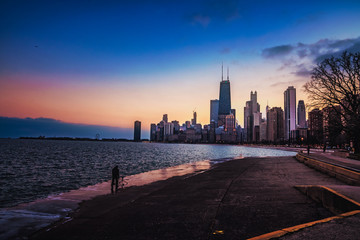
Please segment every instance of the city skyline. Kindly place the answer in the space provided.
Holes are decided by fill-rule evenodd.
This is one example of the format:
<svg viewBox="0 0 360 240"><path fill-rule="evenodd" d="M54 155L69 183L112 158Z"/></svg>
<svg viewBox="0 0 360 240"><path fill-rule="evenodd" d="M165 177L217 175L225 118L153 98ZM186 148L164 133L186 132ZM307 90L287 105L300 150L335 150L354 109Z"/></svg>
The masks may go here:
<svg viewBox="0 0 360 240"><path fill-rule="evenodd" d="M310 79L309 71L318 61L332 54L337 55L344 50L360 51L360 31L358 27L360 3L356 1L306 1L291 4L285 1L258 4L232 0L228 1L200 1L196 3L186 1L169 3L157 1L150 4L140 1L103 4L97 1L66 3L11 1L3 1L0 5L1 42L0 47L0 116L8 118L46 118L72 124L97 125L131 129L135 120L143 122L142 136L148 136L150 123L155 122L166 112L171 118L183 122L192 120L192 110L196 108L198 123L208 124L210 114L209 100L218 98L218 85L221 78L219 71L222 62L231 69L231 108L236 110L239 123L243 128L243 110L250 91L257 91L263 117L268 102L270 107L283 107L283 92L290 85L297 89L297 99L307 100L301 86Z"/></svg>

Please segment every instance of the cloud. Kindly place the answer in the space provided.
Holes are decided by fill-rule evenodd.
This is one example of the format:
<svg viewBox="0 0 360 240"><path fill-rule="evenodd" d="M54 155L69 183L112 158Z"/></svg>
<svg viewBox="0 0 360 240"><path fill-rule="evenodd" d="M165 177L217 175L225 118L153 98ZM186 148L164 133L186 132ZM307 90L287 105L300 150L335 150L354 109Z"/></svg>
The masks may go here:
<svg viewBox="0 0 360 240"><path fill-rule="evenodd" d="M99 133L101 138L125 138L132 139L133 130L131 129L104 126L79 124L67 123L54 119L46 118L26 118L24 119L20 118L16 118L0 117L0 137L3 138L12 137L10 138L27 137L36 137L40 136L53 137L72 137L95 138L96 133Z"/></svg>
<svg viewBox="0 0 360 240"><path fill-rule="evenodd" d="M236 0L203 0L199 4L192 13L185 14L185 17L190 23L195 24L199 24L205 27L209 25L212 21L216 20L221 21L230 21L235 19L239 17L240 5L239 7L240 2Z"/></svg>
<svg viewBox="0 0 360 240"><path fill-rule="evenodd" d="M303 83L303 80L299 79L298 80L288 81L284 81L276 82L270 85L270 87L274 87L279 88L277 87L282 86L286 87L284 86L296 85L298 83Z"/></svg>
<svg viewBox="0 0 360 240"><path fill-rule="evenodd" d="M309 70L304 64L300 64L295 66L296 70L293 72L291 72L297 76L302 77L307 77L311 76L312 70Z"/></svg>
<svg viewBox="0 0 360 240"><path fill-rule="evenodd" d="M262 56L265 58L276 58L280 57L285 56L291 53L294 48L293 46L289 45L279 45L281 46L270 47L272 48L267 48L262 51Z"/></svg>
<svg viewBox="0 0 360 240"><path fill-rule="evenodd" d="M193 15L188 17L191 23L194 24L199 24L204 27L207 27L209 24L211 20L209 16L204 16L200 14L193 14Z"/></svg>
<svg viewBox="0 0 360 240"><path fill-rule="evenodd" d="M220 51L222 55L223 54L227 54L231 52L231 49L226 47L224 48Z"/></svg>
<svg viewBox="0 0 360 240"><path fill-rule="evenodd" d="M276 46L269 48L263 49L262 56L266 59L278 59L282 64L278 70L280 71L290 69L292 74L302 78L306 77L307 78L311 75L311 71L314 66L322 61L326 58L328 58L332 56L336 57L340 56L343 51L354 52L360 52L360 37L356 38L340 39L337 40L323 39L311 44L300 43L292 45L282 45Z"/></svg>

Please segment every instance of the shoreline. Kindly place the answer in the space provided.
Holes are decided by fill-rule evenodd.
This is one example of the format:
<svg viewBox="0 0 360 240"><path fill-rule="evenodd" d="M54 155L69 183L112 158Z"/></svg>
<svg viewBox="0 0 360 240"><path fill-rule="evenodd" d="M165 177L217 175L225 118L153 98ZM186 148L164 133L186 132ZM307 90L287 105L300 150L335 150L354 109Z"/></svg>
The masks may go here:
<svg viewBox="0 0 360 240"><path fill-rule="evenodd" d="M88 186L54 195L49 195L47 198L43 198L27 203L20 204L14 207L6 208L1 209L2 222L5 222L6 229L1 229L0 239L4 239L13 238L21 236L26 236L47 226L52 225L53 222L62 221L70 221L68 215L73 213L79 208L79 204L83 202L94 198L98 196L105 196L110 194L110 181L106 181L98 184ZM210 160L195 161L170 167L153 170L129 176L130 179L128 187L139 186L150 184L157 181L165 181L170 178L188 175L188 177L202 173L218 163L231 160L235 158L240 158L238 157L219 158ZM244 148L254 149L256 148L245 146L238 146ZM265 154L263 152L255 152L259 155ZM252 154L256 151L252 151ZM282 156L284 153L280 153Z"/></svg>
<svg viewBox="0 0 360 240"><path fill-rule="evenodd" d="M52 194L45 198L41 198L27 203L22 203L15 206L1 209L0 213L4 221L8 221L7 229L1 229L0 239L17 239L22 237L26 237L39 231L50 228L55 224L71 220L70 216L77 212L84 201L90 201L98 197L116 195L111 193L111 180L57 194ZM182 164L175 166L149 171L133 175L127 176L128 184L125 189L144 186L154 183L168 180L172 178L183 177L189 177L203 172L210 169L219 163L241 158L243 157L237 157L233 158L224 158L208 160L204 160ZM12 219L21 219L21 223L13 223ZM121 194L122 189L116 194Z"/></svg>
<svg viewBox="0 0 360 240"><path fill-rule="evenodd" d="M298 162L292 157L248 157L240 160L227 161L199 174L181 177L175 177L143 186L126 189L118 194L99 196L91 200L82 202L78 211L73 213L71 221L57 223L48 231L42 230L30 237L36 239L77 239L104 238L115 239L121 237L128 239L152 239L156 237L166 240L165 236L176 239L184 239L195 238L202 239L214 230L224 231L228 237L241 239L258 235L278 229L333 216L329 212L308 199L293 187L293 185L308 183L345 185L337 180L310 169ZM246 231L239 232L235 227L239 225L246 226ZM254 222L262 226L255 229L251 228Z"/></svg>

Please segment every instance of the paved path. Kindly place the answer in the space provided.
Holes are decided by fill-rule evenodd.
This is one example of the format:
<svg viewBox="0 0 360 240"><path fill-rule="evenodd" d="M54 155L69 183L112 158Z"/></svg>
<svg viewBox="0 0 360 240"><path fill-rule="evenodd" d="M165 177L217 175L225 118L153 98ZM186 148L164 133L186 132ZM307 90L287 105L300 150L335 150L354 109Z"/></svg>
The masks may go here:
<svg viewBox="0 0 360 240"><path fill-rule="evenodd" d="M344 166L360 172L360 161L358 160L351 159L333 155L333 153L329 152L324 152L326 153L320 152L312 152L311 154L310 152L310 157L315 157L315 159L321 160L326 162L329 163Z"/></svg>
<svg viewBox="0 0 360 240"><path fill-rule="evenodd" d="M322 149L316 148L317 149L311 148L310 152L310 156L315 157L315 158L329 163L338 164L347 167L355 169L359 171L360 171L360 161L348 158L335 155L336 150L329 149L327 149L324 153ZM281 150L297 152L301 151L305 154L307 153L307 149L303 147L299 148L291 147L280 147L272 146L268 148L272 149L277 149ZM266 146L262 146L262 147L267 148ZM255 147L257 146L252 146Z"/></svg>
<svg viewBox="0 0 360 240"><path fill-rule="evenodd" d="M34 236L33 239L246 239L287 227L293 226L333 216L330 212L312 201L293 187L297 185L322 185L345 186L342 182L312 169L290 157L273 157L271 158L249 158L225 162L204 173L189 177L177 178L151 184L146 186L130 188L116 195L102 196L84 203L71 221L57 226L48 232L44 231Z"/></svg>

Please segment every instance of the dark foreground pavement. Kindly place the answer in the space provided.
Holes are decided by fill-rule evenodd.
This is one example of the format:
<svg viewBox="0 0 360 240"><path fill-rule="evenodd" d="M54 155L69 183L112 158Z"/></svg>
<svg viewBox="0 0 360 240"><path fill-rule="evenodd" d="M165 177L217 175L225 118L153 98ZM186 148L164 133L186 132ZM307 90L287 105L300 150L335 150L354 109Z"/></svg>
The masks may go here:
<svg viewBox="0 0 360 240"><path fill-rule="evenodd" d="M332 239L333 240L356 240L360 239L360 214L355 214L357 215L347 217L345 218L335 219L327 223L320 224L307 228L306 228L294 233L286 235L278 239L285 240L302 240L300 239L313 240L324 239L328 240Z"/></svg>
<svg viewBox="0 0 360 240"><path fill-rule="evenodd" d="M345 185L339 181L326 175L309 168L291 157L271 157L267 158L249 158L231 161L219 164L212 169L203 173L192 176L175 178L140 187L132 187L115 195L101 196L82 204L79 211L73 215L73 219L65 223L59 223L49 231L42 231L31 237L35 239L245 239L281 229L333 216L333 214L311 200L294 188L295 185Z"/></svg>

